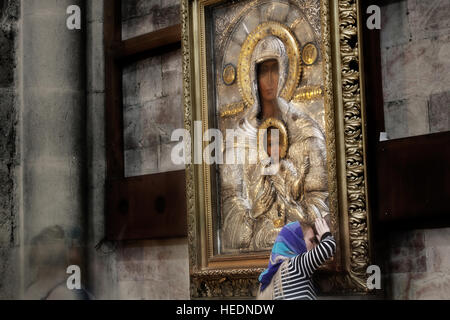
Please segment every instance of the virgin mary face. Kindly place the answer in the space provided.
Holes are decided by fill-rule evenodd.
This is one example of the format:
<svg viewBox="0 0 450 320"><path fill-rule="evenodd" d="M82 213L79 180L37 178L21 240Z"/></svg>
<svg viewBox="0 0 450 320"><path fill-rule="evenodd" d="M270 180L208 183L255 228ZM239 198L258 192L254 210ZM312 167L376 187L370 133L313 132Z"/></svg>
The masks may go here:
<svg viewBox="0 0 450 320"><path fill-rule="evenodd" d="M278 61L275 59L270 59L258 64L257 69L258 88L261 101L263 105L267 102L274 101L277 97L279 78L279 70Z"/></svg>

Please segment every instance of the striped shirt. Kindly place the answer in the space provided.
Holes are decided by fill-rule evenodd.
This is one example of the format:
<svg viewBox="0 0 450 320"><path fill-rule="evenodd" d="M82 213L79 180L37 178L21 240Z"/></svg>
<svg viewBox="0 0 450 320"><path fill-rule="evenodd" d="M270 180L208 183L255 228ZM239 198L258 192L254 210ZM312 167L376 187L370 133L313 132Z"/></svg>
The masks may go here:
<svg viewBox="0 0 450 320"><path fill-rule="evenodd" d="M336 249L336 243L334 238L331 233L327 233L316 247L305 253L296 256L288 260L286 267L280 268L281 276L281 289L278 282L274 282L274 300L279 300L283 299L288 300L314 300L317 298L312 280L312 276L315 270L327 260L332 257Z"/></svg>

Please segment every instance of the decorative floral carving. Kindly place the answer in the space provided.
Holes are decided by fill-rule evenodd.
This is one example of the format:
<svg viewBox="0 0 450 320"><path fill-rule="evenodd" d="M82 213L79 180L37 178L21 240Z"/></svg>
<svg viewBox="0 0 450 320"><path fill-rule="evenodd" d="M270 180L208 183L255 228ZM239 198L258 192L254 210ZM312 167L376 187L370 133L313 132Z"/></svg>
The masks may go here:
<svg viewBox="0 0 450 320"><path fill-rule="evenodd" d="M228 270L225 274L223 270L213 270L194 273L191 278L191 291L193 298L218 298L222 297L231 298L241 298L256 297L256 294L259 287L259 283L257 279L263 269L238 269L236 270Z"/></svg>
<svg viewBox="0 0 450 320"><path fill-rule="evenodd" d="M344 113L345 160L346 166L349 228L350 256L350 277L359 289L366 290L366 270L369 264L368 219L366 204L365 175L364 142L361 97L361 82L359 70L359 44L356 40L356 45L352 45L353 40L358 38L358 16L356 0L339 0L340 53L342 69L342 94Z"/></svg>
<svg viewBox="0 0 450 320"><path fill-rule="evenodd" d="M192 128L192 114L191 91L191 72L189 44L190 43L189 34L189 0L182 0L181 4L182 38L182 56L183 78L183 91L184 113L184 124L187 131L191 132ZM186 164L186 190L188 235L188 243L190 244L189 255L189 261L191 267L197 266L196 227L195 202L194 168L192 164Z"/></svg>

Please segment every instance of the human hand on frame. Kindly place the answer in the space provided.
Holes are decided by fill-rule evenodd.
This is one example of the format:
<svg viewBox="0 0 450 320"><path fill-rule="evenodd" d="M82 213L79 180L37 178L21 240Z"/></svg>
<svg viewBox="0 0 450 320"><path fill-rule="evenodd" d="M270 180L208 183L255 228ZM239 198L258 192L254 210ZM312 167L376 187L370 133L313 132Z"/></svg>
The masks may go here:
<svg viewBox="0 0 450 320"><path fill-rule="evenodd" d="M319 242L320 242L322 237L325 233L330 232L330 229L325 219L321 218L317 218L315 221L315 226L317 234L317 236L316 236Z"/></svg>

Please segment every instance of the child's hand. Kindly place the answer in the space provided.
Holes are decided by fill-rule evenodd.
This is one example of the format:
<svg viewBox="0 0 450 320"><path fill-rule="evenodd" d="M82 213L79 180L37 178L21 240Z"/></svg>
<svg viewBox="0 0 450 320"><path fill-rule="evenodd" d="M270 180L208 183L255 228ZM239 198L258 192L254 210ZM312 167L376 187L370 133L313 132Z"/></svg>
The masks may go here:
<svg viewBox="0 0 450 320"><path fill-rule="evenodd" d="M329 227L325 219L321 218L317 218L315 221L315 226L317 233L317 238L320 243L322 237L326 232L330 232L330 231Z"/></svg>

